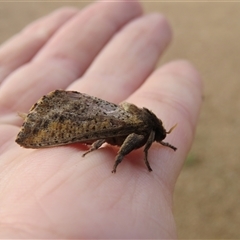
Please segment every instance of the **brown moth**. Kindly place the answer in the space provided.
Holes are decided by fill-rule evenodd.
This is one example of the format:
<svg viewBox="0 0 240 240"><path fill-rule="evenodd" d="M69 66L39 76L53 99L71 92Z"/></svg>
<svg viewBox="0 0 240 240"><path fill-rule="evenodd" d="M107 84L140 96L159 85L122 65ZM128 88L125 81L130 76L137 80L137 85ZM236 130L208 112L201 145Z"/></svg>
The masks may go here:
<svg viewBox="0 0 240 240"><path fill-rule="evenodd" d="M148 159L148 151L154 141L172 149L175 151L177 148L166 142L161 141L173 130L174 126L168 131L165 130L161 120L156 117L151 111L145 108L141 109L134 105L126 102L119 105L114 104L92 96L74 91L55 90L47 95L42 97L38 102L33 105L28 114L22 115L24 122L17 137L16 142L23 147L28 148L43 148L69 144L78 142L79 143L92 144L90 149L82 155L84 156L88 153L97 149L104 143L120 146L112 172L115 173L118 165L124 157L133 150L144 146L144 161L149 171L152 171Z"/></svg>

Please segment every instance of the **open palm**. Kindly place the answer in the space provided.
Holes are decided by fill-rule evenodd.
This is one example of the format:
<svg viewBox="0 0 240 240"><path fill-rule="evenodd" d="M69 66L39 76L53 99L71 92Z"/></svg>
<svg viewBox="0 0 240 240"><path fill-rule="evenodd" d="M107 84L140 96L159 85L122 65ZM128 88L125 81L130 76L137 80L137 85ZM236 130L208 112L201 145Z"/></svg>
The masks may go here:
<svg viewBox="0 0 240 240"><path fill-rule="evenodd" d="M0 237L11 238L17 237L80 238L176 238L176 232L172 209L172 196L175 183L192 142L201 103L202 86L197 71L187 61L176 61L169 63L154 71L157 61L171 39L170 28L164 17L159 14L142 15L141 6L136 2L98 2L81 11L69 8L63 8L35 22L1 46L0 53L1 70L0 75L0 209ZM14 142L22 121L17 115L17 112L28 112L29 108L43 95L55 89L73 90L86 93L116 103L126 101L151 110L162 120L167 130L178 122L178 127L167 137L167 141L179 149L175 152L155 142L149 152L149 159L153 172L149 173L144 165L142 149L133 152L126 156L119 166L116 174L111 173L117 151L116 147L106 146L89 154L84 158L80 157L87 148L81 144L75 144L53 148L35 150L22 148Z"/></svg>

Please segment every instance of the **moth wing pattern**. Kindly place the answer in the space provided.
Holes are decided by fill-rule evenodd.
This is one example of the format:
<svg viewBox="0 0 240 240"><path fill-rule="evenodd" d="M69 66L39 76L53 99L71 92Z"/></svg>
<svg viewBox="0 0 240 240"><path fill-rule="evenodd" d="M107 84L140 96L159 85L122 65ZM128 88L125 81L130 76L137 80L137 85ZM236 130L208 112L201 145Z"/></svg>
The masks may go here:
<svg viewBox="0 0 240 240"><path fill-rule="evenodd" d="M58 146L76 142L91 143L98 139L108 138L128 135L134 127L140 126L145 124L135 114L128 111L123 107L86 94L73 91L56 90L44 96L36 103L33 105L24 121L22 128L17 137L16 142L26 148L36 148Z"/></svg>

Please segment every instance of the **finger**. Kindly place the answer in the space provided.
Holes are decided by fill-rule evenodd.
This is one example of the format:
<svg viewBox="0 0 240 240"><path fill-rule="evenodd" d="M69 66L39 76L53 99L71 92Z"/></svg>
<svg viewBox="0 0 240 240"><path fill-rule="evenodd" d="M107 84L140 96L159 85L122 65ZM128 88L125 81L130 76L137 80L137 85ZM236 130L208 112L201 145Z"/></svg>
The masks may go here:
<svg viewBox="0 0 240 240"><path fill-rule="evenodd" d="M141 14L141 9L139 3L135 2L101 2L92 5L76 16L59 30L34 60L28 65L11 75L8 80L2 87L0 91L0 110L1 114L19 111L27 111L32 104L44 94L56 88L64 88L82 74L93 60L98 53L114 34L125 24L133 18Z"/></svg>
<svg viewBox="0 0 240 240"><path fill-rule="evenodd" d="M25 28L20 33L16 35L1 46L0 51L0 82L2 82L9 74L22 65L30 61L33 57L42 47L48 40L57 30L59 28L78 12L73 8L63 8L55 11L49 15L37 20L29 25Z"/></svg>
<svg viewBox="0 0 240 240"><path fill-rule="evenodd" d="M104 99L115 102L119 102L127 97L140 86L153 70L162 52L163 52L170 41L171 37L171 30L165 18L159 14L152 14L150 15L144 16L132 21L131 23L126 26L117 34L114 37L102 52L98 56L88 70L82 79L73 83L70 87L70 89L79 89L79 90Z"/></svg>
<svg viewBox="0 0 240 240"><path fill-rule="evenodd" d="M181 169L186 156L191 146L193 139L202 100L202 82L196 70L186 61L175 61L162 67L153 73L141 88L132 95L127 101L135 103L139 106L143 106L152 110L163 122L163 124L168 131L173 125L177 123L177 126L172 133L168 135L165 141L177 147L177 151L175 152L168 148L156 145L151 148L149 152L149 160L153 169L156 173L161 175L162 180L166 183L170 190L172 190ZM160 160L153 161L154 158Z"/></svg>

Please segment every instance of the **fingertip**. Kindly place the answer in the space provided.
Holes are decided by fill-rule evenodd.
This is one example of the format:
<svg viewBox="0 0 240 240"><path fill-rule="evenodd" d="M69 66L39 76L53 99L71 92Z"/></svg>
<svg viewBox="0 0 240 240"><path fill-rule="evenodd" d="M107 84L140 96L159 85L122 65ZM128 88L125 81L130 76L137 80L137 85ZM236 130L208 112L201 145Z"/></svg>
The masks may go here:
<svg viewBox="0 0 240 240"><path fill-rule="evenodd" d="M202 102L203 86L200 75L194 66L186 60L176 60L162 66L154 72L136 93L134 97L138 99L139 102L145 102L145 107L149 105L151 109L164 119L164 115L166 117L166 121L171 123L176 123L176 118L184 130L184 132L188 133L189 139L186 141L190 142L193 138Z"/></svg>
<svg viewBox="0 0 240 240"><path fill-rule="evenodd" d="M161 41L165 40L167 46L169 44L173 34L171 26L167 18L162 14L155 12L157 13L153 13L149 14L149 18L155 23L154 25L156 26L154 30L155 30L155 35L157 30L161 36Z"/></svg>
<svg viewBox="0 0 240 240"><path fill-rule="evenodd" d="M190 81L194 84L202 91L203 91L203 82L201 76L199 72L194 65L187 60L183 59L179 59L165 64L159 69L159 73L165 74L169 74L178 76L178 77L186 79Z"/></svg>
<svg viewBox="0 0 240 240"><path fill-rule="evenodd" d="M178 109L181 114L185 115L185 119L190 121L193 130L195 128L196 124L200 110L203 99L203 82L200 74L193 64L186 60L176 60L171 62L164 65L155 72L154 75L156 74L160 80L161 86L162 94L167 96L172 99L172 104Z"/></svg>
<svg viewBox="0 0 240 240"><path fill-rule="evenodd" d="M75 14L79 12L80 9L76 8L77 7L68 6L65 6L58 8L53 11L50 13L48 13L50 14L42 17L45 18L49 16L51 17L55 17L59 18L64 17L71 17L75 15Z"/></svg>

